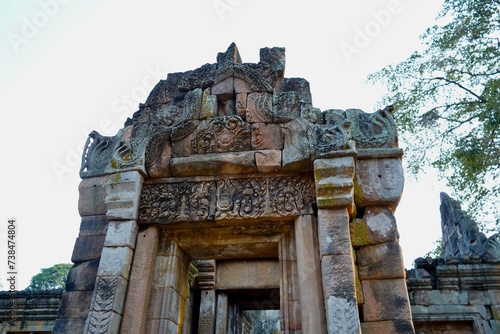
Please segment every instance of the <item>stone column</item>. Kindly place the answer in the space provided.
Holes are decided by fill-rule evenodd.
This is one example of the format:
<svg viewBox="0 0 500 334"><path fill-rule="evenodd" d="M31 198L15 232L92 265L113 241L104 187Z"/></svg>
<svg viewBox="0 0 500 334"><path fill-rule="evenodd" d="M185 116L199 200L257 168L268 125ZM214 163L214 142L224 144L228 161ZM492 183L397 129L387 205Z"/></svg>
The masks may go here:
<svg viewBox="0 0 500 334"><path fill-rule="evenodd" d="M353 188L354 168L354 158L350 156L343 156L325 159L316 159L314 163L314 171L316 186L318 209L318 226L319 252L321 259L322 281L328 333L349 334L360 333L360 322L357 303L354 258L353 250L351 244L349 227L350 215L354 210L354 192Z"/></svg>
<svg viewBox="0 0 500 334"><path fill-rule="evenodd" d="M228 316L229 310L228 297L227 293L223 292L219 292L217 298L216 321L216 325L215 334L228 334Z"/></svg>
<svg viewBox="0 0 500 334"><path fill-rule="evenodd" d="M281 321L281 330L283 334L298 334L302 333L301 314L300 309L298 277L297 260L295 238L295 232L292 228L279 242L278 246L279 250L280 272L280 299Z"/></svg>
<svg viewBox="0 0 500 334"><path fill-rule="evenodd" d="M297 257L299 291L300 295L300 303L302 330L305 333L317 333L319 334L326 333L325 318L325 311L323 301L323 293L321 288L322 284L320 261L318 248L317 231L317 226L316 221L312 215L306 215L298 217L295 221L296 253Z"/></svg>
<svg viewBox="0 0 500 334"><path fill-rule="evenodd" d="M188 296L189 285L189 281L188 277L190 260L173 240L170 239L165 231L161 231L157 255L155 261L155 266L146 323L146 333L181 333L184 325L186 305Z"/></svg>
<svg viewBox="0 0 500 334"><path fill-rule="evenodd" d="M201 290L200 310L199 315L198 334L214 334L215 330L216 295L215 292L215 260L205 260L203 261L199 261L198 266L198 283Z"/></svg>
<svg viewBox="0 0 500 334"><path fill-rule="evenodd" d="M363 316L362 328L364 332L381 332L389 334L413 334L414 332L405 277L405 271L401 248L398 241L399 237L393 212L399 202L403 190L404 178L401 160L402 150L396 148L392 149L372 149L358 150L358 159L356 163L355 194L356 207L364 209L364 215L353 220L351 227L352 242L357 251L357 261L360 280L364 299L362 304Z"/></svg>
<svg viewBox="0 0 500 334"><path fill-rule="evenodd" d="M109 222L98 269L96 281L89 312L85 326L84 333L118 333L121 324L131 265L138 229L137 221L139 201L143 180L142 176L139 172L133 171L106 176L107 181L104 185L106 195L104 199L106 210L106 217Z"/></svg>
<svg viewBox="0 0 500 334"><path fill-rule="evenodd" d="M138 334L145 333L146 321L152 282L152 278L154 269L154 260L157 252L159 235L157 226L148 226L139 232L132 266L129 285L122 324L121 329L121 334Z"/></svg>

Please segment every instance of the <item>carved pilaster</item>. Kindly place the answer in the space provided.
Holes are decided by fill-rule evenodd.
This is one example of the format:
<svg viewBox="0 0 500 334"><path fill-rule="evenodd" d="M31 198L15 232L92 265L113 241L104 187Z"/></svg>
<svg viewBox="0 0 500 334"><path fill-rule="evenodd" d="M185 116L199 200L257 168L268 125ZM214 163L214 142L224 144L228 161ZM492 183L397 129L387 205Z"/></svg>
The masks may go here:
<svg viewBox="0 0 500 334"><path fill-rule="evenodd" d="M281 329L284 334L289 334L302 333L301 312L300 304L297 259L297 255L294 229L291 229L279 242L280 278L280 299L281 321Z"/></svg>
<svg viewBox="0 0 500 334"><path fill-rule="evenodd" d="M356 289L356 278L354 260L349 231L350 215L354 213L354 191L353 187L354 167L354 158L349 156L324 159L317 159L314 164L315 170L316 189L318 205L318 225L319 255L321 260L322 280L326 318L328 333L360 333L360 320L358 312Z"/></svg>
<svg viewBox="0 0 500 334"><path fill-rule="evenodd" d="M198 261L198 269L199 271L197 276L198 284L201 290L201 295L199 319L199 334L213 334L215 330L216 295L214 290L215 284L215 260Z"/></svg>

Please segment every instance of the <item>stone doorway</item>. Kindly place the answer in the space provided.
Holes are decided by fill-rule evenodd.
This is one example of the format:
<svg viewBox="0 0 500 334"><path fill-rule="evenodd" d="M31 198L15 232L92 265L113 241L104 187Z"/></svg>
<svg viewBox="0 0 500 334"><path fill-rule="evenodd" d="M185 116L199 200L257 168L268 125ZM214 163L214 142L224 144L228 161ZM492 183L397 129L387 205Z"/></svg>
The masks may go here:
<svg viewBox="0 0 500 334"><path fill-rule="evenodd" d="M233 43L227 51L217 55L217 62L189 72L170 74L155 87L148 98L113 138L93 132L89 136L82 157L79 211L83 221L72 259L74 263L69 281L76 288L64 294L54 333L194 333L230 333L219 326L229 323L222 318L232 310L243 322L246 303L234 301L234 291L259 291L273 289L279 291L280 329L285 334L382 332L387 333L414 333L405 283L404 270L393 213L399 201L403 186L401 156L391 107L368 114L356 109L322 111L313 107L309 84L304 78L284 78L285 48L261 48L259 64L243 63L236 47Z"/></svg>
<svg viewBox="0 0 500 334"><path fill-rule="evenodd" d="M218 330L222 329L225 325L226 333L243 334L272 333L279 333L281 328L280 321L280 293L279 289L274 289L248 290L242 290L219 292L218 300L225 300L223 296L227 296L227 308L223 306L218 305L217 312L228 311L224 314L217 313L217 320L225 323L216 325Z"/></svg>

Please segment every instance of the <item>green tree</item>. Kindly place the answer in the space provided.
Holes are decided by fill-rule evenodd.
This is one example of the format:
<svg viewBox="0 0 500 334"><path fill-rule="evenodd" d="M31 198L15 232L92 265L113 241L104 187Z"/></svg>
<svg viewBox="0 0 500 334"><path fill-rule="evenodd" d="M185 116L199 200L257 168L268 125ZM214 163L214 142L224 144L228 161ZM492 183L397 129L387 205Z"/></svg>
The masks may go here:
<svg viewBox="0 0 500 334"><path fill-rule="evenodd" d="M30 284L25 290L33 291L46 290L65 289L67 276L72 264L62 263L61 264L57 264L49 268L45 268L41 269L41 272L35 275L31 279Z"/></svg>
<svg viewBox="0 0 500 334"><path fill-rule="evenodd" d="M373 83L382 83L389 89L380 105L393 104L396 110L395 118L406 149L405 153L409 171L417 176L425 166L435 167L452 191L454 197L460 200L470 215L478 220L480 226L485 227L485 218L496 219L498 229L500 177L500 0L444 0L444 5L436 20L436 25L430 28L422 35L423 51L416 51L407 59L370 75L368 79Z"/></svg>
<svg viewBox="0 0 500 334"><path fill-rule="evenodd" d="M439 258L441 258L442 248L442 239L438 239L434 241L434 248L430 251L426 253L423 257L424 258L430 257L434 259Z"/></svg>

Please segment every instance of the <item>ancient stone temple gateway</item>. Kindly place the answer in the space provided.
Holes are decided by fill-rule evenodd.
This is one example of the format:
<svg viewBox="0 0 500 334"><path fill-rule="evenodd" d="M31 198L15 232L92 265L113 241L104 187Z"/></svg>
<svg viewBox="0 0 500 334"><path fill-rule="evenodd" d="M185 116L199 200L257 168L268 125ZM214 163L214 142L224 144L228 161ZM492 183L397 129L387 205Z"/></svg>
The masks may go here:
<svg viewBox="0 0 500 334"><path fill-rule="evenodd" d="M357 109L321 111L313 106L308 82L300 78L285 78L285 48L265 48L260 50L260 63L242 63L237 47L233 43L226 52L218 54L216 62L185 73L173 73L156 85L147 100L114 137L105 137L95 132L90 134L82 159L79 207L82 223L72 257L73 264L53 333L244 333L252 329L246 310L280 310L280 333L414 333L394 212L403 190L402 151L399 147L391 107L369 114Z"/></svg>

